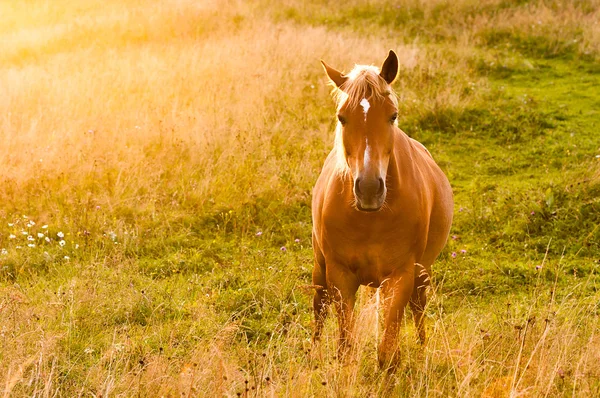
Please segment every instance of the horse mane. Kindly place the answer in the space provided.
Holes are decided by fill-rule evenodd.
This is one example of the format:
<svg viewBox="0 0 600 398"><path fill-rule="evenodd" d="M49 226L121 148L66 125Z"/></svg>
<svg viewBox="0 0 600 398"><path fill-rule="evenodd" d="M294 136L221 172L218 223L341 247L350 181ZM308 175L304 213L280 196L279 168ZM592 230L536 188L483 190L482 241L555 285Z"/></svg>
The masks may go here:
<svg viewBox="0 0 600 398"><path fill-rule="evenodd" d="M397 96L390 86L380 74L380 68L370 65L355 65L355 67L346 75L347 79L339 88L333 84L332 95L336 103L338 112L344 104L351 108L355 108L359 106L361 100L365 99L378 102L388 97L397 108L398 100ZM335 140L335 145L337 161L336 169L341 175L345 176L350 173L346 162L342 136L342 124L338 122L336 127Z"/></svg>
<svg viewBox="0 0 600 398"><path fill-rule="evenodd" d="M398 102L397 97L389 85L380 74L380 70L378 67L369 65L356 65L350 72L344 76L348 78L340 88L333 86L332 94L336 102L338 110L346 103L350 107L357 107L362 99L373 100L382 100L389 97L396 107Z"/></svg>

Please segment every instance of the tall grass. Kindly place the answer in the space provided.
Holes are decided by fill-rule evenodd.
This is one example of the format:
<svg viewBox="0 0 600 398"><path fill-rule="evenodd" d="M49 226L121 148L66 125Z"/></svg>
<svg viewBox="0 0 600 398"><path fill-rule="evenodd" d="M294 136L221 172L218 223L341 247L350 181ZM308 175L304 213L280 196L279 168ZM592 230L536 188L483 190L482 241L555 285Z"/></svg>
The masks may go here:
<svg viewBox="0 0 600 398"><path fill-rule="evenodd" d="M0 2L0 166L3 171L0 193L0 380L3 396L487 396L592 396L600 394L598 291L600 188L597 134L598 35L598 1L350 1L341 6L336 2L260 1L59 1ZM310 343L312 315L309 290L311 262L310 191L333 140L334 107L319 59L349 71L355 63L379 63L391 47L400 55L400 75L394 86L400 98L400 126L426 144L453 182L457 206L453 236L436 267L428 314L429 345L418 346L410 319L403 331L403 365L396 375L379 372L376 359L377 309L374 295L360 293L354 349L346 363L335 358L335 324L329 320L322 344Z"/></svg>

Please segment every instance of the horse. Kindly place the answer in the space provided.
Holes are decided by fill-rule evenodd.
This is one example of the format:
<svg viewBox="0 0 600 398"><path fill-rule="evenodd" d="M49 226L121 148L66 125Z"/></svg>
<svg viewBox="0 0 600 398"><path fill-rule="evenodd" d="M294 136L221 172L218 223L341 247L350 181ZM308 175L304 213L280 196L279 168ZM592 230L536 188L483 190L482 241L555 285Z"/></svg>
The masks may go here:
<svg viewBox="0 0 600 398"><path fill-rule="evenodd" d="M424 346L426 339L424 312L432 265L446 244L453 218L453 194L449 181L424 145L406 135L398 126L398 99L391 86L398 73L398 56L391 50L381 67L357 65L346 75L321 61L333 88L332 92L337 104L337 122L334 146L327 157L313 190L312 206L314 266L312 280L315 291L313 301L315 321L313 341L319 341L330 303L334 304L338 316L339 332L338 354L343 357L349 350L353 325L353 314L357 291L360 285L378 288L382 294L384 330L377 351L380 368L394 368L399 362L398 334L405 308L409 304L413 314L419 340Z"/></svg>

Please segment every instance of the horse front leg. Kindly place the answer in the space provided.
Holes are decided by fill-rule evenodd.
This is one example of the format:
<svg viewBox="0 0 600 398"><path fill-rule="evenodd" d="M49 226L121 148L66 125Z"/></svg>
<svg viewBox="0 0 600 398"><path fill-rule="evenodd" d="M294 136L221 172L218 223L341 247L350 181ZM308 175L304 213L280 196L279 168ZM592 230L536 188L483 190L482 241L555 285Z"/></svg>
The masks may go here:
<svg viewBox="0 0 600 398"><path fill-rule="evenodd" d="M355 275L344 267L339 265L328 265L327 272L327 276L328 292L335 307L338 315L339 335L338 357L343 358L347 355L352 344L351 343L354 320L354 308L356 299L356 295L359 285L358 281Z"/></svg>
<svg viewBox="0 0 600 398"><path fill-rule="evenodd" d="M398 335L405 308L412 295L415 281L414 274L414 266L409 268L403 268L402 271L395 272L383 283L384 303L384 329L382 338L378 350L378 354L379 364L381 369L395 369L399 363Z"/></svg>

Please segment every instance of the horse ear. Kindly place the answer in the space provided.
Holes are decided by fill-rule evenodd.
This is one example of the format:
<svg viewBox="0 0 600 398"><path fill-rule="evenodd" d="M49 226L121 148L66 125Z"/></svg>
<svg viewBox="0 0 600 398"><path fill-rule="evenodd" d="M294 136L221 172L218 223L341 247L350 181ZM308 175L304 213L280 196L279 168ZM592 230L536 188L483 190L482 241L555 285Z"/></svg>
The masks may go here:
<svg viewBox="0 0 600 398"><path fill-rule="evenodd" d="M321 62L330 80L339 88L349 79L340 72L326 64L323 60Z"/></svg>
<svg viewBox="0 0 600 398"><path fill-rule="evenodd" d="M392 50L390 50L388 55L382 66L380 74L388 84L391 84L395 79L397 75L399 62L396 53Z"/></svg>

